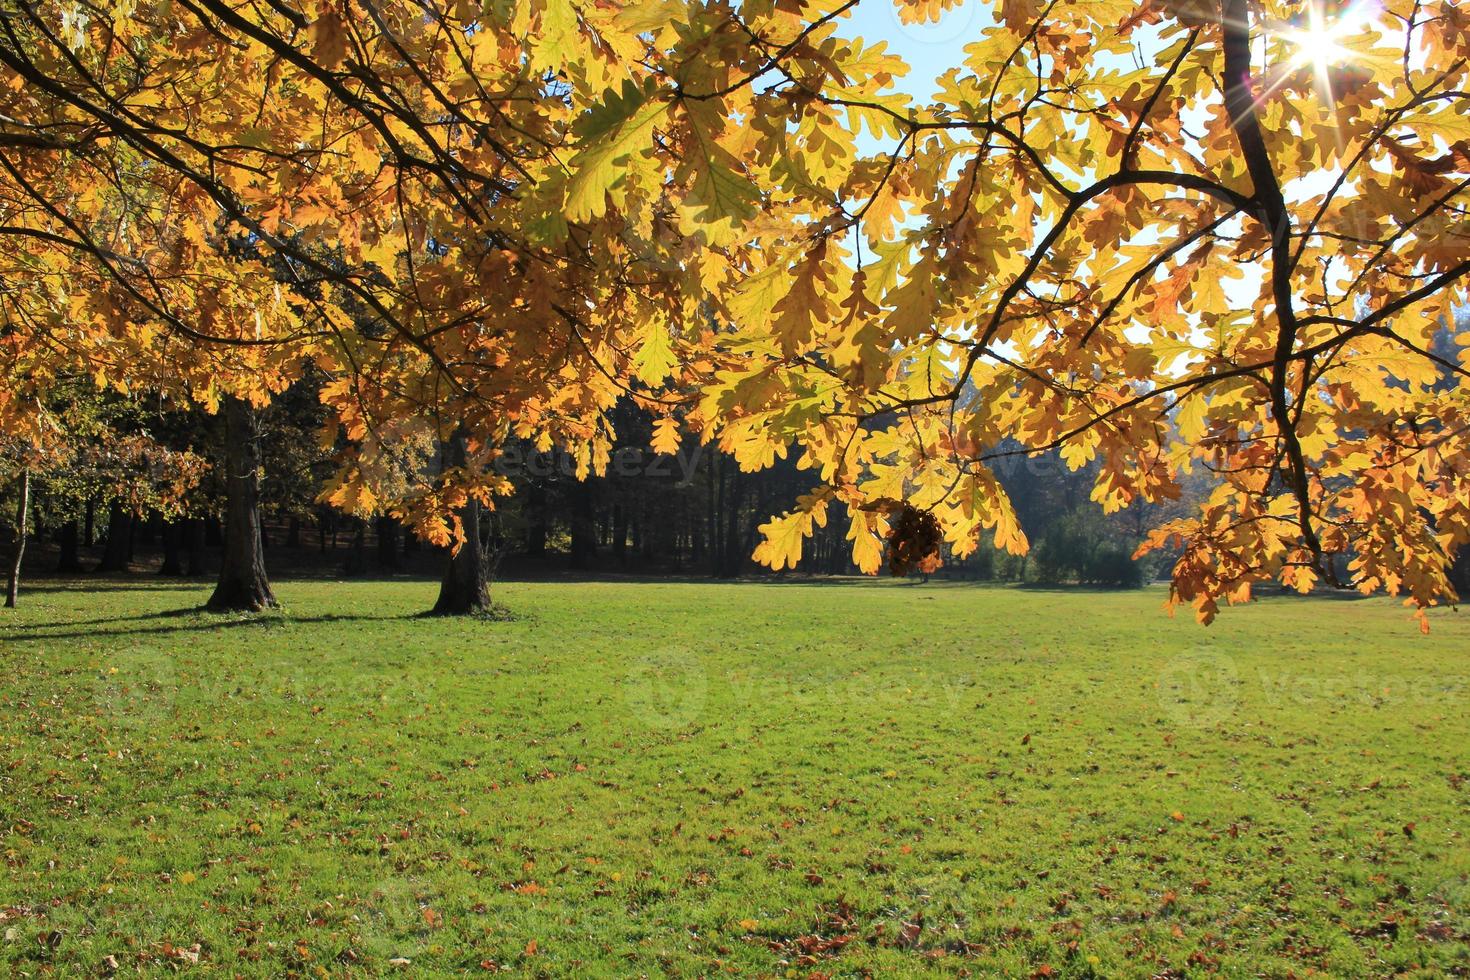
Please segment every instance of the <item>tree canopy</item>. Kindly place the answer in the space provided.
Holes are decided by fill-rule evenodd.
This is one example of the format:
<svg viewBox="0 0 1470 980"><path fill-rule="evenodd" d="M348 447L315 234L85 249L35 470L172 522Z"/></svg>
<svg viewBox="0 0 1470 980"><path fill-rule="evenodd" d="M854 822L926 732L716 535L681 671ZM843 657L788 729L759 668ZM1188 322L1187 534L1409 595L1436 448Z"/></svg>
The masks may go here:
<svg viewBox="0 0 1470 980"><path fill-rule="evenodd" d="M1205 620L1264 581L1309 590L1320 581L1403 594L1420 609L1455 598L1445 569L1470 536L1469 358L1439 341L1468 297L1470 155L1470 16L1448 0L1349 5L1235 0L1000 0L927 101L895 86L909 66L848 28L855 0L716 2L177 0L163 2L0 3L0 270L5 282L1 427L24 437L55 380L76 374L213 407L223 395L263 404L309 369L323 371L332 437L347 436L329 500L364 513L391 502L431 541L453 540L465 502L508 489L487 465L509 435L569 449L583 474L605 467L619 397L654 413L654 448L675 448L682 425L756 470L795 453L813 488L767 525L756 557L775 569L795 563L806 537L840 508L860 568L930 563L941 538L962 555L986 535L1013 553L1029 546L992 464L1001 456L1059 451L1070 466L1096 465L1093 498L1108 510L1176 497L1189 474L1206 469L1220 481L1199 512L1155 528L1145 547L1182 546L1171 593ZM459 435L469 452L403 490L395 446ZM900 19L935 21L955 2L897 0Z"/></svg>

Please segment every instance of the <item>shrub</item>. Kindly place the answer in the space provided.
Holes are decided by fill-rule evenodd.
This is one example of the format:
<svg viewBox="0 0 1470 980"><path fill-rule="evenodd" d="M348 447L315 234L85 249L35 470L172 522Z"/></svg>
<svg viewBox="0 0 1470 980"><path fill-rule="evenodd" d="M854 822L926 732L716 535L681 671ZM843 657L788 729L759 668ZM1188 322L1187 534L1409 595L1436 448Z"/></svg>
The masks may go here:
<svg viewBox="0 0 1470 980"><path fill-rule="evenodd" d="M1087 583L1118 588L1140 588L1144 581L1143 569L1132 558L1128 551L1115 545L1105 545L1098 548L1091 556L1087 564L1083 578Z"/></svg>

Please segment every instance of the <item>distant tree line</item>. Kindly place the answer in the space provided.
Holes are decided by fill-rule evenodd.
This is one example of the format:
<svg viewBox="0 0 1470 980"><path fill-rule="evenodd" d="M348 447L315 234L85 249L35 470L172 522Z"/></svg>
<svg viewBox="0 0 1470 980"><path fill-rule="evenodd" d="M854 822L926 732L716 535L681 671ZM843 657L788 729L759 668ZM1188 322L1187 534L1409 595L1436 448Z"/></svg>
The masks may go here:
<svg viewBox="0 0 1470 980"><path fill-rule="evenodd" d="M624 403L614 413L618 435L605 475L579 480L570 455L512 438L502 449L496 468L517 488L481 521L482 563L517 574L599 571L726 578L769 573L751 560L761 526L782 503L809 489L814 481L794 457L759 472L744 472L726 452L688 437L673 455L651 451L652 419L634 405ZM35 571L106 573L148 568L164 576L197 577L219 573L228 505L231 442L223 418L97 391L80 380L65 392L69 412L84 411L91 421L73 433L74 457L32 472L26 504L34 547L30 564ZM350 515L319 501L318 492L331 474L342 436L323 437L326 416L309 377L254 414L259 433L258 534L278 570L306 569L349 576L415 571L442 559L443 550L426 546L390 512ZM1054 452L998 466L1034 548L1027 558L1012 557L985 544L964 560L949 554L938 575L968 579L1132 586L1159 573L1129 557L1150 517L1133 511L1107 517L1088 498L1094 467L1071 471ZM797 567L796 574L856 574L844 526L835 521L819 531ZM163 492L154 486L171 459L197 460L193 478ZM157 455L151 462L121 456L118 446L140 440ZM112 460L113 470L86 471L77 464L77 454ZM7 479L3 499L6 515L16 513L18 482ZM16 539L13 520L7 522L8 555Z"/></svg>

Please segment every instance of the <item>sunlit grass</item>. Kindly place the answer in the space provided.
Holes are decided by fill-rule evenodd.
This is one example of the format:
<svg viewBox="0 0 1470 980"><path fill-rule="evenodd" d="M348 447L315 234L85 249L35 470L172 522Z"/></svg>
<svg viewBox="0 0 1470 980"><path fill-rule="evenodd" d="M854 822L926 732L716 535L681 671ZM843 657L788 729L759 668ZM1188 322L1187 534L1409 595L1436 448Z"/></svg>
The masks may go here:
<svg viewBox="0 0 1470 980"><path fill-rule="evenodd" d="M1229 975L1445 975L1469 958L1470 628L1462 615L1439 613L1427 638L1389 601L1273 599L1227 612L1208 630L1160 613L1161 593L1048 592L935 584L507 584L498 589L508 621L421 620L432 585L280 583L286 614L252 621L176 612L204 601L205 589L38 590L0 624L0 910L0 963L30 975L201 969L252 976L509 971L558 976L993 973L1070 976Z"/></svg>

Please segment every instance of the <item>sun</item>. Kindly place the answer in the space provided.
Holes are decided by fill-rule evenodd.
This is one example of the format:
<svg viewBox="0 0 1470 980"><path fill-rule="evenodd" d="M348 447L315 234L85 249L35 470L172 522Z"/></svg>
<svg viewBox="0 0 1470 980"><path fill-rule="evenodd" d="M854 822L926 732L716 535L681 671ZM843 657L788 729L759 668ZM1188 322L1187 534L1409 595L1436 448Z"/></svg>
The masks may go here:
<svg viewBox="0 0 1470 980"><path fill-rule="evenodd" d="M1324 70L1347 59L1351 55L1338 41L1339 34L1336 30L1325 28L1313 28L1288 34L1288 38L1296 48L1294 60L1298 66L1312 65L1320 71Z"/></svg>
<svg viewBox="0 0 1470 980"><path fill-rule="evenodd" d="M1360 31L1368 23L1361 3L1346 5L1330 18L1319 0L1308 2L1307 23L1304 28L1288 28L1281 33L1294 49L1292 60L1295 67L1313 66L1319 78L1325 79L1332 67L1353 59L1353 53L1341 44L1344 39Z"/></svg>

